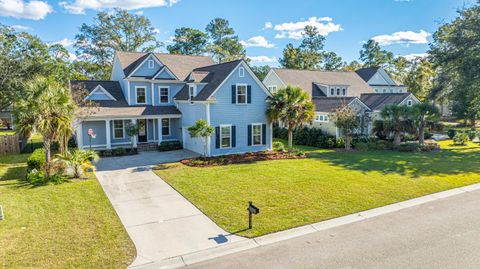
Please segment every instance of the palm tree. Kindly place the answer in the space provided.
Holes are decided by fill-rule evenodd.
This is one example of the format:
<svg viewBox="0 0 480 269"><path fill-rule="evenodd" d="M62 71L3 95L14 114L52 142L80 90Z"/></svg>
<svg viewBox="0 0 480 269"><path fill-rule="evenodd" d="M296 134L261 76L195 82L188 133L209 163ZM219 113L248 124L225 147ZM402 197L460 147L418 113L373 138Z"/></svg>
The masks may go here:
<svg viewBox="0 0 480 269"><path fill-rule="evenodd" d="M73 172L74 178L80 178L82 172L91 166L91 160L96 162L99 158L99 155L93 150L87 150L75 149L71 151L67 151L62 154L58 154L57 157L61 162L65 163L68 167L72 168Z"/></svg>
<svg viewBox="0 0 480 269"><path fill-rule="evenodd" d="M406 121L408 117L409 113L409 108L406 106L393 105L389 105L384 107L380 114L383 119L385 128L387 130L394 133L394 137L393 144L395 148L399 148L401 141L401 132L407 128L407 124Z"/></svg>
<svg viewBox="0 0 480 269"><path fill-rule="evenodd" d="M43 145L45 153L46 166L45 167L45 176L47 179L50 175L51 159L51 146L53 142L59 142L68 140L67 137L73 133L73 116L75 109L75 105L70 96L69 90L61 85L57 82L46 78L38 78L29 82L25 86L27 94L16 106L15 115L16 126L19 132L28 137L34 130L40 133L43 137Z"/></svg>
<svg viewBox="0 0 480 269"><path fill-rule="evenodd" d="M302 127L304 123L312 122L315 114L314 104L312 102L310 96L299 87L294 87L290 85L279 90L268 99L267 106L266 115L271 122L278 121L286 125L288 130L288 150L291 151L292 149L293 132L295 128Z"/></svg>
<svg viewBox="0 0 480 269"><path fill-rule="evenodd" d="M436 121L439 119L440 115L439 109L435 105L428 103L420 103L413 106L411 116L415 124L418 128L419 140L419 144L423 145L424 143L425 130L427 122Z"/></svg>

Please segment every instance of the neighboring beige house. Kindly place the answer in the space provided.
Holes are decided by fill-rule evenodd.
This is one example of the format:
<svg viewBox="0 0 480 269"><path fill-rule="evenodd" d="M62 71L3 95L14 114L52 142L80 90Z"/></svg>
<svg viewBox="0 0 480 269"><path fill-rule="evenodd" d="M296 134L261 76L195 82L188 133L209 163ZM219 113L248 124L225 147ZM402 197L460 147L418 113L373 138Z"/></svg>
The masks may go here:
<svg viewBox="0 0 480 269"><path fill-rule="evenodd" d="M326 133L331 135L340 136L339 131L330 117L335 110L343 105L347 105L351 107L356 111L361 123L358 133L365 135L371 135L374 120L380 119L379 112L387 105L405 105L409 106L421 102L412 94L407 92L403 88L401 93L397 92L393 93L388 92L376 93L374 88L367 84L365 80L361 78L357 72L331 71L315 71L272 68L263 81L266 86L273 94L279 89L290 85L300 87L310 95L315 106L315 117L311 126L320 129Z"/></svg>
<svg viewBox="0 0 480 269"><path fill-rule="evenodd" d="M403 93L407 92L407 87L398 82L391 78L385 70L381 67L370 67L368 68L363 68L356 71L357 74L374 89L375 93Z"/></svg>

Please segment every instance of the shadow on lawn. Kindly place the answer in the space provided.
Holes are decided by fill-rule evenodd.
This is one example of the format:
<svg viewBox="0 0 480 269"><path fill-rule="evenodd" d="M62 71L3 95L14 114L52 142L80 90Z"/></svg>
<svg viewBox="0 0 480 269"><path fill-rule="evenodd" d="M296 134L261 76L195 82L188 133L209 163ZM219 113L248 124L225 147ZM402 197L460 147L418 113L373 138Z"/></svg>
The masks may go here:
<svg viewBox="0 0 480 269"><path fill-rule="evenodd" d="M314 159L328 162L333 165L343 167L347 169L356 170L367 172L375 171L387 174L395 173L402 175L410 175L414 177L437 175L449 175L465 173L480 173L480 167L478 164L480 161L480 153L478 150L458 149L445 149L441 152L421 153L408 153L391 151L349 152L311 152L309 156Z"/></svg>

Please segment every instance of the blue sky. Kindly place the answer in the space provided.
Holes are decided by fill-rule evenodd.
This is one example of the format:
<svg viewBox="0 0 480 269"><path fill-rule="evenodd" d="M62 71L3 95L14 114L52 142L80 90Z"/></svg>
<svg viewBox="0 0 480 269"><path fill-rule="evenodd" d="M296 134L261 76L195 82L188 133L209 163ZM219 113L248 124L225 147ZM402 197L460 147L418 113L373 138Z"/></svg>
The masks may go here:
<svg viewBox="0 0 480 269"><path fill-rule="evenodd" d="M91 24L96 13L100 10L107 10L113 7L121 7L147 16L158 31L158 39L168 43L176 28L185 26L203 30L210 20L216 17L227 18L247 49L247 55L252 57L254 64L267 64L275 66L286 44L291 43L298 46L301 29L307 24L317 26L326 37L326 49L334 51L347 61L357 59L363 42L374 37L383 47L399 55L425 54L432 35L441 22L448 22L456 16L457 9L463 6L473 4L475 0L296 0L247 0L237 1L215 0L140 0L136 1L108 0L71 0L57 1L35 0L0 0L0 22L37 35L46 42L62 42L69 50L74 51L70 44L82 23Z"/></svg>

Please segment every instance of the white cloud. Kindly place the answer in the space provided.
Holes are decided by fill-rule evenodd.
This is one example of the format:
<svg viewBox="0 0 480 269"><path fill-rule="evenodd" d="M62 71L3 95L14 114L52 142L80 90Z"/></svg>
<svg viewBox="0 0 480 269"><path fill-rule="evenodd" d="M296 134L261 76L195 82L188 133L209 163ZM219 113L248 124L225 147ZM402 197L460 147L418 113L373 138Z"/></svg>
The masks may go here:
<svg viewBox="0 0 480 269"><path fill-rule="evenodd" d="M0 0L0 16L19 18L23 19L40 20L45 18L49 13L53 12L52 7L46 2L42 1L34 0L27 2L20 0Z"/></svg>
<svg viewBox="0 0 480 269"><path fill-rule="evenodd" d="M261 36L254 36L245 41L243 40L239 42L245 47L254 47L273 48L274 46L274 44L270 43L265 37Z"/></svg>
<svg viewBox="0 0 480 269"><path fill-rule="evenodd" d="M271 57L265 56L248 56L248 57L251 61L252 64L258 64L263 63L261 64L270 63L275 63L277 62L277 58L275 56Z"/></svg>
<svg viewBox="0 0 480 269"><path fill-rule="evenodd" d="M158 34L160 33L160 29L156 28L154 28L153 31L153 33Z"/></svg>
<svg viewBox="0 0 480 269"><path fill-rule="evenodd" d="M179 0L76 0L72 2L68 2L64 1L58 3L63 7L69 12L75 14L84 14L86 9L98 10L115 8L119 8L129 10L135 10L145 8L160 7L167 6L171 6L179 2Z"/></svg>
<svg viewBox="0 0 480 269"><path fill-rule="evenodd" d="M278 32L275 37L279 38L302 39L302 34L304 29L307 25L316 27L320 34L326 37L329 33L334 32L342 31L343 30L340 24L333 23L333 19L329 17L325 17L319 18L315 17L311 17L307 20L295 22L291 22L279 24L274 26L274 29Z"/></svg>
<svg viewBox="0 0 480 269"><path fill-rule="evenodd" d="M64 39L50 43L50 45L59 44L63 46L64 47L68 47L72 46L75 42L74 41L67 38L64 38Z"/></svg>
<svg viewBox="0 0 480 269"><path fill-rule="evenodd" d="M411 53L413 54L403 55L401 56L403 57L410 61L415 60L417 58L424 58L428 57L428 53Z"/></svg>
<svg viewBox="0 0 480 269"><path fill-rule="evenodd" d="M77 56L73 53L69 52L69 59L70 61L74 61L77 60Z"/></svg>
<svg viewBox="0 0 480 269"><path fill-rule="evenodd" d="M27 26L21 25L12 25L11 27L16 30L21 31L31 30L31 28Z"/></svg>
<svg viewBox="0 0 480 269"><path fill-rule="evenodd" d="M273 28L273 24L270 22L266 22L263 28L265 31L265 29L269 29Z"/></svg>
<svg viewBox="0 0 480 269"><path fill-rule="evenodd" d="M419 30L421 31L417 33L412 31L406 31L396 32L390 35L381 35L373 37L372 39L377 42L381 45L386 46L384 45L401 44L428 44L428 38L431 34L423 30Z"/></svg>

